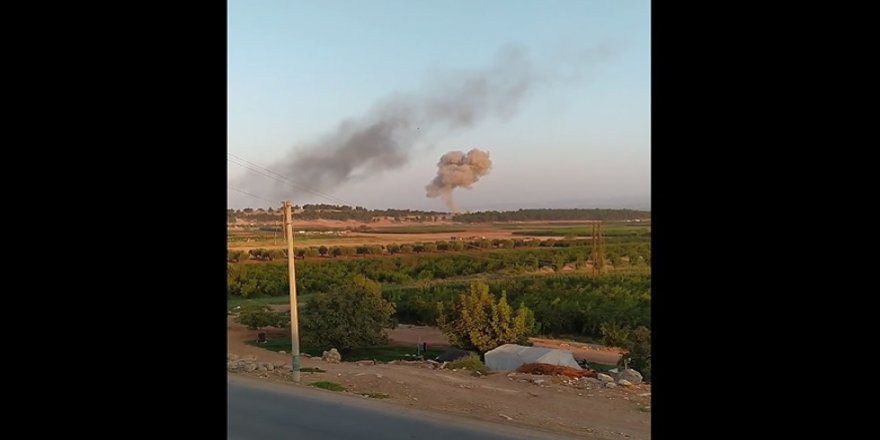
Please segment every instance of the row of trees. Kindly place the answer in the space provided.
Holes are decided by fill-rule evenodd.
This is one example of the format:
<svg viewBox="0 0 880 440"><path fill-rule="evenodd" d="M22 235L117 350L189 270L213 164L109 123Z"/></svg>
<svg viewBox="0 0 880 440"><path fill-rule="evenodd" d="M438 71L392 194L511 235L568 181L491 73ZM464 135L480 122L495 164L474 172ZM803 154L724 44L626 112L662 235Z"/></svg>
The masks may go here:
<svg viewBox="0 0 880 440"><path fill-rule="evenodd" d="M581 273L544 276L525 276L486 281L493 291L505 293L511 304L523 304L534 313L536 332L549 335L582 335L597 338L603 337L601 325L615 325L623 328L650 327L651 319L651 297L650 274L639 274L611 275L596 277ZM439 282L421 286L386 286L383 293L385 297L396 304L397 310L396 316L400 322L435 325L441 321L436 302L449 303L471 282L463 281Z"/></svg>
<svg viewBox="0 0 880 440"><path fill-rule="evenodd" d="M295 248L295 256L300 259L320 257L330 258L360 256L382 256L404 254L413 254L476 251L503 249L548 248L590 247L590 241L586 239L536 240L510 239L493 239L495 240L451 241L441 241L406 244L343 246L316 246ZM606 256L611 259L632 255L641 255L646 262L650 257L648 239L643 237L619 237L619 239L606 239ZM260 261L270 261L287 256L285 249L269 250L260 248L251 250L246 254L242 251L229 249L227 261L238 262L243 259L249 259ZM592 249L582 249L578 251L588 255ZM629 249L639 249L631 253Z"/></svg>
<svg viewBox="0 0 880 440"><path fill-rule="evenodd" d="M354 348L381 345L388 342L384 329L394 327L395 302L384 296L379 283L358 275L348 280L341 288L315 296L300 313L302 342L305 346L323 349L334 347L344 353ZM526 344L530 336L540 331L541 312L534 313L523 298L515 310L509 305L507 291L501 290L500 299L490 292L490 284L475 280L468 286L453 286L450 300L435 302L436 323L455 347L485 352L507 343ZM651 373L651 348L649 324L639 325L604 314L601 308L586 307L586 311L593 315L591 319L602 322L598 326L604 344L625 349L619 364L639 370L648 381ZM253 329L268 326L289 327L288 313L274 313L265 305L244 305L237 315L237 321ZM644 282L641 280L628 280L623 285ZM609 290L605 296L619 296ZM611 285L613 290L621 285ZM559 304L558 296L553 302Z"/></svg>
<svg viewBox="0 0 880 440"><path fill-rule="evenodd" d="M639 219L650 219L650 211L645 211L625 209L521 209L516 211L485 211L455 215L454 220L458 222L471 223L525 221L583 220L594 220L605 221Z"/></svg>
<svg viewBox="0 0 880 440"><path fill-rule="evenodd" d="M405 210L397 209L371 210L361 207L352 207L344 205L307 204L300 207L294 206L297 217L307 220L323 219L340 220L352 220L368 223L384 218L396 219L402 221L428 221L449 220L468 223L519 221L589 220L609 220L645 219L650 218L650 211L622 209L522 209L515 211L484 211L461 214L452 214L435 211ZM251 221L276 221L279 217L280 209L271 207L265 210L261 208L256 209L246 208L242 210L227 209L227 217L230 223L240 218Z"/></svg>
<svg viewBox="0 0 880 440"><path fill-rule="evenodd" d="M310 292L325 292L340 287L342 281L359 274L382 283L397 285L410 284L420 281L435 281L488 274L502 274L506 276L533 273L544 268L552 268L554 272L562 272L567 268L586 269L589 256L582 248L542 248L536 249L467 253L403 255L383 258L321 259L307 259L297 262L297 289ZM231 264L228 292L230 296L242 296L241 286L255 278L262 280L276 279L279 283L287 283L287 269L284 261L264 264ZM635 270L646 271L650 260L649 250L638 245L617 249L608 246L606 251L607 259L618 268L634 266ZM262 292L258 290L252 292L269 296L277 295L274 283L269 290Z"/></svg>

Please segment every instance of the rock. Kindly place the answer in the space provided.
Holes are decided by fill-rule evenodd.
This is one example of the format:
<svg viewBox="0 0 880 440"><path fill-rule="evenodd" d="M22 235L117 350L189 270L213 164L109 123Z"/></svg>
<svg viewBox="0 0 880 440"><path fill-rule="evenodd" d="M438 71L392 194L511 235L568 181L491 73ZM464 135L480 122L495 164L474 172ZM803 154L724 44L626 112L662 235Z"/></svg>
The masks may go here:
<svg viewBox="0 0 880 440"><path fill-rule="evenodd" d="M265 368L269 371L273 371L275 370L275 366L273 364L269 363L268 362L265 366Z"/></svg>
<svg viewBox="0 0 880 440"><path fill-rule="evenodd" d="M256 371L257 367L255 364L249 363L244 366L245 371L250 372Z"/></svg>
<svg viewBox="0 0 880 440"><path fill-rule="evenodd" d="M358 361L357 360L356 365L361 366L369 366L377 364L372 360L361 360L363 361Z"/></svg>
<svg viewBox="0 0 880 440"><path fill-rule="evenodd" d="M617 373L620 371L616 368L612 369L611 370L610 368L609 373Z"/></svg>
<svg viewBox="0 0 880 440"><path fill-rule="evenodd" d="M262 366L260 366L256 369L259 371L263 372L268 371L266 367Z"/></svg>
<svg viewBox="0 0 880 440"><path fill-rule="evenodd" d="M300 353L300 357L311 358L313 357L310 354L306 353ZM335 350L334 348L333 350Z"/></svg>
<svg viewBox="0 0 880 440"><path fill-rule="evenodd" d="M606 388L614 388L618 385L613 382L606 382L605 385Z"/></svg>
<svg viewBox="0 0 880 440"><path fill-rule="evenodd" d="M381 378L383 377L382 375L377 373L376 376L377 378Z"/></svg>
<svg viewBox="0 0 880 440"><path fill-rule="evenodd" d="M543 379L536 379L532 381L535 384L539 385L545 382L545 380Z"/></svg>
<svg viewBox="0 0 880 440"><path fill-rule="evenodd" d="M625 379L620 379L617 383L622 386L628 386L628 387L633 385L631 382Z"/></svg>
<svg viewBox="0 0 880 440"><path fill-rule="evenodd" d="M283 355L287 354L287 352L283 350L282 350L278 352L279 354Z"/></svg>
<svg viewBox="0 0 880 440"><path fill-rule="evenodd" d="M651 396L651 393L649 392L645 393L638 394L640 395L638 396L644 397Z"/></svg>
<svg viewBox="0 0 880 440"><path fill-rule="evenodd" d="M614 383L614 379L610 376L602 373L597 374L597 379L602 382L610 383Z"/></svg>
<svg viewBox="0 0 880 440"><path fill-rule="evenodd" d="M601 381L596 378L590 377L585 377L580 379L588 384L598 384L602 383Z"/></svg>
<svg viewBox="0 0 880 440"><path fill-rule="evenodd" d="M228 353L227 358L229 360L238 360L239 358L239 356L233 353Z"/></svg>
<svg viewBox="0 0 880 440"><path fill-rule="evenodd" d="M341 360L341 356L335 347L328 351L324 351L322 355L322 360L332 363L339 363Z"/></svg>
<svg viewBox="0 0 880 440"><path fill-rule="evenodd" d="M504 418L510 421L511 420L513 420L513 418L508 416L504 414L499 413L499 416Z"/></svg>
<svg viewBox="0 0 880 440"><path fill-rule="evenodd" d="M643 382L643 378L641 374L637 371L631 368L627 368L620 373L619 379L623 379L628 381L634 384L639 384Z"/></svg>

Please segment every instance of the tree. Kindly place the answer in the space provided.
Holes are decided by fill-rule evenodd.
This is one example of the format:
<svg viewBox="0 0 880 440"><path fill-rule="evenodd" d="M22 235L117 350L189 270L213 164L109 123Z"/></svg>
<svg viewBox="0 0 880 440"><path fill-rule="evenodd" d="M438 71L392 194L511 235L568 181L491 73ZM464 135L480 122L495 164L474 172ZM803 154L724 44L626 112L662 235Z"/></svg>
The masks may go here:
<svg viewBox="0 0 880 440"><path fill-rule="evenodd" d="M360 275L356 275L348 285L328 293L316 295L300 313L303 340L305 345L323 349L335 348L344 353L354 348L385 344L388 338L382 330L393 326L392 316L395 311L395 306L383 298L379 284Z"/></svg>
<svg viewBox="0 0 880 440"><path fill-rule="evenodd" d="M632 368L641 373L644 379L649 381L651 376L651 331L646 327L640 326L630 332L626 346L626 350L621 357L618 365L626 365L630 368Z"/></svg>
<svg viewBox="0 0 880 440"><path fill-rule="evenodd" d="M246 304L242 305L237 317L234 320L252 330L256 330L260 328L269 326L278 327L282 327L289 324L289 315L286 313L280 313L272 312L269 306L262 304Z"/></svg>
<svg viewBox="0 0 880 440"><path fill-rule="evenodd" d="M453 345L466 349L475 349L485 352L507 343L521 344L526 342L534 327L534 316L531 310L521 304L515 313L507 302L506 292L502 292L501 298L496 302L494 295L490 295L488 285L478 280L471 284L469 294L461 294L453 300L451 306L445 307L443 303L438 303L438 325Z"/></svg>
<svg viewBox="0 0 880 440"><path fill-rule="evenodd" d="M333 247L331 250L331 254L334 258L342 255L343 253L342 249L339 247Z"/></svg>
<svg viewBox="0 0 880 440"><path fill-rule="evenodd" d="M604 323L600 326L600 330L603 336L603 345L619 347L624 349L618 365L624 366L624 365L639 371L646 380L650 380L651 368L651 330L644 326L640 326L633 329L628 328L612 323Z"/></svg>
<svg viewBox="0 0 880 440"><path fill-rule="evenodd" d="M327 256L328 252L328 248L325 246L323 245L318 248L318 251L321 256Z"/></svg>

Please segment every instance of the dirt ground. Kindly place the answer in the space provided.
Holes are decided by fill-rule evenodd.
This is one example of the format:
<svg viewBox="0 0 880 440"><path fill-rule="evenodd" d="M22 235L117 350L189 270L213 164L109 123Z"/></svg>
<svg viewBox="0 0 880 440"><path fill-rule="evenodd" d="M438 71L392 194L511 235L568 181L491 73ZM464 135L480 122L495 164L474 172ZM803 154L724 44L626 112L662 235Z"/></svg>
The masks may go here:
<svg viewBox="0 0 880 440"><path fill-rule="evenodd" d="M243 341L256 339L258 333L233 322L228 320L228 353L240 356L253 356L259 361L286 365L272 372L242 373L247 375L296 386L324 380L338 383L347 388L352 398L364 399L358 393L383 393L388 395L387 402L471 418L593 439L650 439L650 385L643 384L632 387L603 388L593 379L573 381L558 377L543 377L500 372L474 378L468 371L435 370L425 363L360 365L348 362L329 363L317 358L302 358L302 367L319 367L327 371L323 373L302 373L301 384L293 384L289 377L290 354L284 355L248 345ZM436 328L397 328L393 336L399 343L407 343L420 336L437 339ZM283 337L284 330L266 331L269 338Z"/></svg>

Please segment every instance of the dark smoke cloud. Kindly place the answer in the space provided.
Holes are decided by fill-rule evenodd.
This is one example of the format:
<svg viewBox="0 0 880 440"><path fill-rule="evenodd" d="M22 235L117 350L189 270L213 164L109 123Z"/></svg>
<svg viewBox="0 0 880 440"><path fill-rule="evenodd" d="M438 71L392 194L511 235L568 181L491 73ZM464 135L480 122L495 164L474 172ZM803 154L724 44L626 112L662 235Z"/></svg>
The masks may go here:
<svg viewBox="0 0 880 440"><path fill-rule="evenodd" d="M514 115L529 92L538 84L554 80L566 81L558 75L554 78L539 75L523 48L509 47L501 52L494 63L486 69L474 72L453 74L438 78L421 93L395 94L380 102L360 118L343 121L335 131L316 141L296 149L285 159L267 167L301 184L322 191L328 191L345 182L362 179L384 171L398 169L409 162L411 149L417 141L424 139L430 140L457 130L472 127L490 115L505 120ZM252 190L266 192L266 180L258 175L246 175L241 185ZM277 182L272 195L278 198L288 198L292 190L284 184ZM574 66L593 62L592 58L583 57L574 61Z"/></svg>
<svg viewBox="0 0 880 440"><path fill-rule="evenodd" d="M492 163L487 152L474 148L466 154L461 151L452 151L443 155L437 165L438 169L437 176L426 186L427 198L442 197L452 212L459 212L454 203L452 191L458 187L463 187L468 189L490 170Z"/></svg>

